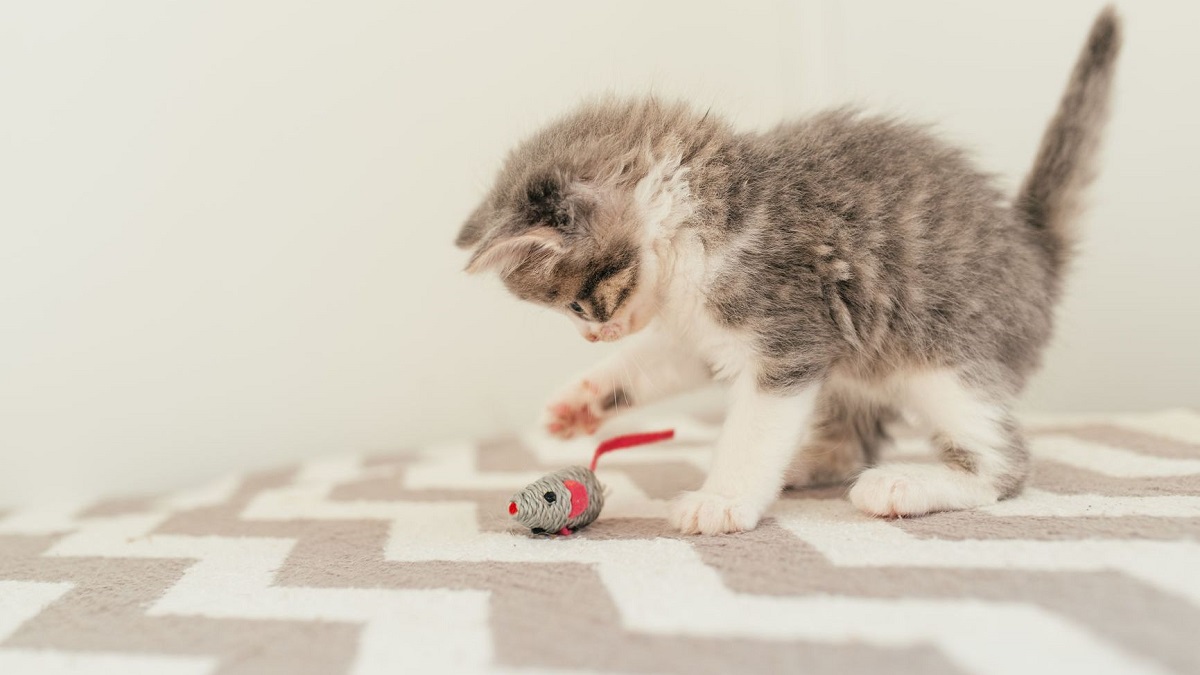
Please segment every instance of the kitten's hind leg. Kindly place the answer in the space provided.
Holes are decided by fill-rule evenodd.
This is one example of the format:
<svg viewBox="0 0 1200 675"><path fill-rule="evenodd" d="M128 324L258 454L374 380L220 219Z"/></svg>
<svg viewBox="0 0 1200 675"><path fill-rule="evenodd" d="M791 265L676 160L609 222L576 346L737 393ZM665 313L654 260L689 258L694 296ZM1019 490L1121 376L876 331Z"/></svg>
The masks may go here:
<svg viewBox="0 0 1200 675"><path fill-rule="evenodd" d="M906 398L918 415L931 426L940 461L935 463L886 463L864 471L848 494L852 503L865 513L887 517L915 516L933 512L967 509L994 503L1019 492L1029 471L1029 454L1018 427L1006 405L992 401L981 392L964 385L954 373L943 371L914 377L906 389Z"/></svg>
<svg viewBox="0 0 1200 675"><path fill-rule="evenodd" d="M895 417L895 412L825 384L821 390L810 433L794 457L786 477L786 485L790 488L844 484L850 482L864 467L875 463L880 449L891 440L883 426Z"/></svg>

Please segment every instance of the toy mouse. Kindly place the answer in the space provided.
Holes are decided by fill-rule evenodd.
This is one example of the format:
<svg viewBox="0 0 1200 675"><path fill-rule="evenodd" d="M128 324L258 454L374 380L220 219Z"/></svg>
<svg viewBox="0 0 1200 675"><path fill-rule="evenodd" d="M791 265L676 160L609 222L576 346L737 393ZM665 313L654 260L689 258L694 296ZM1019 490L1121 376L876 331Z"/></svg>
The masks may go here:
<svg viewBox="0 0 1200 675"><path fill-rule="evenodd" d="M542 477L513 496L508 507L509 514L534 534L554 533L561 535L568 535L596 520L604 504L604 489L594 473L600 455L615 450L667 440L674 438L674 429L657 432L625 435L609 439L600 444L594 454L590 467L571 466Z"/></svg>

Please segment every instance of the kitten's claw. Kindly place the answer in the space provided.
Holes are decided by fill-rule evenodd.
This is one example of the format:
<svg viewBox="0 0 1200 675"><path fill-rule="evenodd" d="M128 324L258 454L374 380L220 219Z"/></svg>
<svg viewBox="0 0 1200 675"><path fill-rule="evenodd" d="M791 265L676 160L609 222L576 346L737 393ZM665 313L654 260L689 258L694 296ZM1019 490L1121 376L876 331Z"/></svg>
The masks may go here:
<svg viewBox="0 0 1200 675"><path fill-rule="evenodd" d="M761 512L741 499L704 491L684 492L672 502L669 512L669 520L672 526L685 534L700 534L711 535L747 531L755 528L761 516Z"/></svg>
<svg viewBox="0 0 1200 675"><path fill-rule="evenodd" d="M604 398L600 386L593 382L585 379L570 388L547 406L544 428L550 435L563 439L569 439L580 433L589 435L595 433L608 414L603 409Z"/></svg>

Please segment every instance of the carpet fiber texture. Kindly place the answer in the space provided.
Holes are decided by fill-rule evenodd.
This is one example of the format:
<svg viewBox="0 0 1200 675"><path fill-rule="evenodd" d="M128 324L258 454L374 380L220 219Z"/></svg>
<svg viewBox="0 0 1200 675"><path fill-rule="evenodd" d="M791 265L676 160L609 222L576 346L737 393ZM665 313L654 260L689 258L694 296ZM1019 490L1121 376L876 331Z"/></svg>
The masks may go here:
<svg viewBox="0 0 1200 675"><path fill-rule="evenodd" d="M597 473L610 492L601 520L571 537L534 537L510 530L508 496L547 471L588 461L593 440L562 444L533 436L442 445L382 456L330 456L292 467L231 478L175 494L60 508L16 509L0 515L0 674L53 673L175 674L506 673L593 672L622 673L1200 673L1200 413L1170 412L1037 421L1030 429L1036 472L1022 496L985 509L902 520L871 519L853 510L840 487L787 492L756 532L720 537L681 537L669 529L664 517L670 496L699 485L716 426L699 418L675 417L612 432L677 427L675 442L607 455Z"/></svg>

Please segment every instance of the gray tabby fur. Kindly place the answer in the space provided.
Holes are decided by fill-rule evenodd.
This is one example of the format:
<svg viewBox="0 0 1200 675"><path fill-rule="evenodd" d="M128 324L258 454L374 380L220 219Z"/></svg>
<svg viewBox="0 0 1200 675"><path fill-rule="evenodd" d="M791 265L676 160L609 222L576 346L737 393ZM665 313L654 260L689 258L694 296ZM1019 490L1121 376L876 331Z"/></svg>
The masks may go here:
<svg viewBox="0 0 1200 675"><path fill-rule="evenodd" d="M1076 237L1075 227L1085 188L1093 178L1120 40L1119 21L1110 7L1097 18L1024 185L1011 200L961 152L918 125L841 109L783 124L765 133L738 133L715 115L651 98L591 102L542 130L513 151L487 197L463 226L456 243L472 251L470 271L495 269L517 297L561 310L574 300L587 320L604 321L647 284L660 288L667 280L651 277L644 239L649 226L668 239L693 236L708 255L726 262L705 287L704 310L721 327L753 336L758 387L782 395L831 381L880 382L896 372L941 368L953 370L999 412L1010 468L995 480L1001 498L1017 493L1028 471L1027 451L1009 407L1040 363ZM811 443L828 445L823 479L843 479L874 457L885 436L882 425L897 413L886 405L865 405L829 386L822 389ZM972 471L971 450L935 437L946 461ZM637 192L648 184L661 186L649 199L664 208L654 224L646 222L646 195Z"/></svg>

